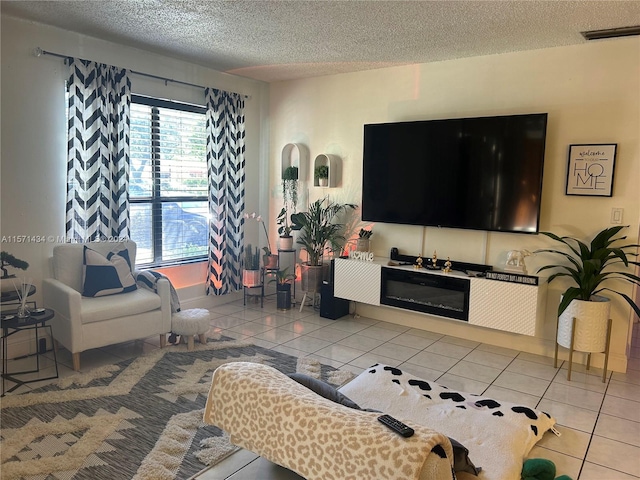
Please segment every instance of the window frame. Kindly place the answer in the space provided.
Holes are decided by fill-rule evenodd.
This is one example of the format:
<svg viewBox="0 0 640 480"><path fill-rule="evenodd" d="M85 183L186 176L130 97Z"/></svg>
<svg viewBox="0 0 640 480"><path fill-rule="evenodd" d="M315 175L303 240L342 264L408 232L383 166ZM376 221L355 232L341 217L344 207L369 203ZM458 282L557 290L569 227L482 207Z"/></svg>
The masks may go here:
<svg viewBox="0 0 640 480"><path fill-rule="evenodd" d="M162 260L162 254L163 242L162 235L155 232L163 232L162 208L164 203L201 202L208 201L208 194L195 196L161 196L161 155L159 133L159 125L160 119L159 108L163 108L206 115L207 109L203 106L179 102L135 94L131 95L131 104L137 104L151 107L151 147L150 152L151 156L152 188L150 197L132 197L129 190L128 195L130 205L140 204L151 206L151 228L153 261L145 263L137 263L137 266L146 268L153 267L163 267L201 262L208 259L208 254L169 260Z"/></svg>

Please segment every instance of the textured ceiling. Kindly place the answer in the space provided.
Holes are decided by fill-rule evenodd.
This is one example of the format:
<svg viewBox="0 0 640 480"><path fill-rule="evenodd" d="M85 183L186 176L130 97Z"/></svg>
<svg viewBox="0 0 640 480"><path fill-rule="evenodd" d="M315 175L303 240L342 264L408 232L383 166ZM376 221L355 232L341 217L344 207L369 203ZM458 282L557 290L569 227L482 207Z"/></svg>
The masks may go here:
<svg viewBox="0 0 640 480"><path fill-rule="evenodd" d="M2 0L1 14L23 18L91 36L178 58L218 70L268 82L414 63L423 63L457 58L584 43L581 31L640 25L640 1L539 1L529 0L507 1L378 1L265 1L137 0L115 1L12 1ZM46 51L48 45L38 45Z"/></svg>

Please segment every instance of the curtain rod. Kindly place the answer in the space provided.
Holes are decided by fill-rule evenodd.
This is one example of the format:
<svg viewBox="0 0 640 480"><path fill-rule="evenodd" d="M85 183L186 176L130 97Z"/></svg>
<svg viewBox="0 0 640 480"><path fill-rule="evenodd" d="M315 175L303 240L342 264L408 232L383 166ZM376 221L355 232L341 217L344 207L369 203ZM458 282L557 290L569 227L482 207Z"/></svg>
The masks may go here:
<svg viewBox="0 0 640 480"><path fill-rule="evenodd" d="M154 79L164 81L165 85L169 82L175 83L191 87L202 89L211 88L195 84L173 79L168 78L160 76L137 71L129 69L132 74L134 74ZM68 55L65 55L52 52L46 51L39 47L36 47L33 51L34 56L39 57L43 55L47 55L65 59L74 58ZM230 93L236 93L243 96L243 98L247 99L251 99L251 95L241 94L235 91Z"/></svg>

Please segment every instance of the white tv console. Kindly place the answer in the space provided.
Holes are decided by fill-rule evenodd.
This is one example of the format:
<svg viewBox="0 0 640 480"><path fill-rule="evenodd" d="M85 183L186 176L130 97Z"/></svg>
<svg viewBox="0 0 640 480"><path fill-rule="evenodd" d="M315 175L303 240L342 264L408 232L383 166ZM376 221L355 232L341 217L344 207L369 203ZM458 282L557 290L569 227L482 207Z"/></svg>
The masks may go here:
<svg viewBox="0 0 640 480"><path fill-rule="evenodd" d="M388 259L376 257L373 262L342 258L335 259L334 275L334 293L336 297L372 305L393 308L400 308L396 306L389 306L389 301L384 295L383 277L388 276L382 269L391 269L397 272L406 272L406 277L411 277L412 283L409 290L422 285L438 284L439 278L446 283L455 283L455 290L465 290L461 293L452 290L452 295L465 304L460 311L450 314L443 308L437 308L437 313L424 311L425 307L423 302L405 301L401 308L415 311L419 314L433 315L473 325L515 333L533 336L540 332L543 324L546 305L546 284L541 278L538 285L530 285L470 276L463 272L453 271L446 273L440 270L416 269L412 266L388 266ZM436 286L433 290L441 290L446 294L449 288ZM454 316L463 317L466 319L455 319ZM425 282L420 283L423 274ZM402 276L394 272L394 276Z"/></svg>

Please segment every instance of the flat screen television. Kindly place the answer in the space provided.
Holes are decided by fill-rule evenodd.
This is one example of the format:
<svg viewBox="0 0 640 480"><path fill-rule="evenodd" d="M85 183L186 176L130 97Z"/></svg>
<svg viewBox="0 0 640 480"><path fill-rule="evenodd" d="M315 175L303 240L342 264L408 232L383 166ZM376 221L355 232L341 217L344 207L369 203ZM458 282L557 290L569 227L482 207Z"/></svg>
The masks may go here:
<svg viewBox="0 0 640 480"><path fill-rule="evenodd" d="M371 124L364 125L362 215L364 221L521 233L537 233L539 225L547 118L547 113L535 114Z"/></svg>

